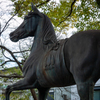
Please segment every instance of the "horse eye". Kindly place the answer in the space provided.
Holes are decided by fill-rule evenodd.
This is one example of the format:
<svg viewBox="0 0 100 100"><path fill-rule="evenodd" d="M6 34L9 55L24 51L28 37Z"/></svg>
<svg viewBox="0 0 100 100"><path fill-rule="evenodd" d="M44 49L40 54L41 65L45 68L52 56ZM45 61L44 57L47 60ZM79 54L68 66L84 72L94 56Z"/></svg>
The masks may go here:
<svg viewBox="0 0 100 100"><path fill-rule="evenodd" d="M28 19L32 17L31 15L28 15L24 17L24 20Z"/></svg>

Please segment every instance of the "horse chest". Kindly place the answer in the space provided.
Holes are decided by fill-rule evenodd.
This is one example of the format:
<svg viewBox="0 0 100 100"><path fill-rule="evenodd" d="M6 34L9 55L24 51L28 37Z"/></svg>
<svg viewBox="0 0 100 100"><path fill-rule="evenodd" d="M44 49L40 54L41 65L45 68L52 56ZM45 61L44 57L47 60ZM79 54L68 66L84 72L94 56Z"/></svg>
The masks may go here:
<svg viewBox="0 0 100 100"><path fill-rule="evenodd" d="M67 85L66 81L70 75L65 65L65 63L63 53L63 45L59 47L60 48L56 50L52 50L46 53L42 59L37 67L37 72L36 72L38 80L41 85L42 86L51 87L58 86L62 86L66 85L65 86Z"/></svg>

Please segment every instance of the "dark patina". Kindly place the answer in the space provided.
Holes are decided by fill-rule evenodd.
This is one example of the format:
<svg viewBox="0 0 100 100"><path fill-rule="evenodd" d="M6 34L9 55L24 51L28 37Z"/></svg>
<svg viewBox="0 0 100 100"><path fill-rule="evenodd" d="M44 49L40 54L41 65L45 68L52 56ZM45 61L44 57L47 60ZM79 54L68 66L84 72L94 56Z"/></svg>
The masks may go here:
<svg viewBox="0 0 100 100"><path fill-rule="evenodd" d="M78 92L81 100L93 100L93 92L94 84L96 83L100 76L100 48L100 31L98 30L91 30L87 31L79 32L75 34L69 38L58 41L57 40L53 26L51 23L50 19L44 14L38 11L38 9L33 5L32 4L33 13L32 11L26 16L25 17L23 22L15 31L10 34L10 39L14 42L16 42L21 39L25 38L29 36L34 36L34 40L31 51L30 55L25 63L23 67L23 72L24 78L21 80L13 84L8 86L6 90L6 100L9 100L9 96L12 91L19 90L30 89L37 88L39 92L39 100L46 100L47 95L50 88L53 87L61 87L68 86L76 84L77 86Z"/></svg>

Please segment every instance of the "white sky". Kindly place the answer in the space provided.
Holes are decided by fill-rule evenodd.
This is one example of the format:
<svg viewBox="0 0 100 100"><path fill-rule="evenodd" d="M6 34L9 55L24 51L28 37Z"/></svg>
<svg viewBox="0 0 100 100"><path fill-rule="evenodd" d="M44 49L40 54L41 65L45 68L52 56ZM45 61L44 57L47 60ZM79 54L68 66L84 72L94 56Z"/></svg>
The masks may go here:
<svg viewBox="0 0 100 100"><path fill-rule="evenodd" d="M0 13L1 11L0 15L0 21L2 28L3 28L5 24L9 19L11 16L9 13L11 12L12 8L11 4L12 6L12 2L9 0L0 0L1 4L0 5L0 11L1 9ZM2 34L3 39L2 37L1 39L3 42L3 44L5 40L5 44L11 42L9 39L9 33L15 29L13 28L17 28L22 22L24 20L20 18L16 16L15 15L14 19L9 22L10 27ZM74 32L72 31L76 31L76 28L72 29L70 29L70 30L65 33L67 33L67 37L69 37L73 34L70 34ZM66 38L66 36L64 33L62 36L62 33L60 37L62 38ZM58 4L60 0L53 0L51 1L56 1ZM4 16L1 17L2 14ZM13 43L11 44L16 44L14 43Z"/></svg>
<svg viewBox="0 0 100 100"><path fill-rule="evenodd" d="M0 9L1 11L0 11L1 13L0 13L0 16L1 16L1 14L4 16L2 18L0 18L0 22L1 22L2 29L4 27L5 23L4 23L4 20L5 20L6 23L9 19L12 16L9 14L11 11L12 10L12 6L9 6L9 5L12 5L12 2L10 0L0 0L1 3L2 3L2 5L0 5L0 7L1 9ZM23 20L22 19L16 16L16 17L14 17L14 20L11 20L9 24L10 24L10 28L9 29L7 29L7 31L5 33L2 34L5 34L6 33L6 35L8 35L13 30L13 28L18 27ZM67 33L72 33L73 32L73 30L75 30L76 31L76 29L71 29ZM56 1L58 4L60 0L52 0L52 1ZM67 37L64 34L63 37ZM70 36L70 34L68 34L68 37ZM2 19L4 19L2 23ZM6 36L9 37L9 36ZM17 20L15 21L15 20ZM16 22L16 21L18 21ZM3 12L2 12L3 11ZM4 15L3 15L4 14ZM11 24L10 23L11 23ZM5 37L5 36L4 36Z"/></svg>
<svg viewBox="0 0 100 100"><path fill-rule="evenodd" d="M6 48L13 50L14 51L18 50L18 43L20 42L15 43L10 41L9 37L9 33L14 30L15 26L17 28L21 23L21 22L24 20L20 18L16 16L15 15L14 19L9 22L10 27L2 34L1 40L3 44L4 45L8 47ZM1 4L0 2L0 13L1 11L0 16L0 21L2 28L3 28L5 24L9 19L10 17L11 19L11 15L9 13L11 12L12 8L11 4L12 6L12 2L9 0L0 0ZM69 32L68 37L72 35L69 33L73 33L71 32L76 31L76 29L72 30L74 29L69 29L71 30L67 31L68 34ZM62 35L61 33L60 38L66 38L66 35L64 34ZM57 1L59 4L59 0L51 0L53 1ZM8 55L9 57L9 54Z"/></svg>

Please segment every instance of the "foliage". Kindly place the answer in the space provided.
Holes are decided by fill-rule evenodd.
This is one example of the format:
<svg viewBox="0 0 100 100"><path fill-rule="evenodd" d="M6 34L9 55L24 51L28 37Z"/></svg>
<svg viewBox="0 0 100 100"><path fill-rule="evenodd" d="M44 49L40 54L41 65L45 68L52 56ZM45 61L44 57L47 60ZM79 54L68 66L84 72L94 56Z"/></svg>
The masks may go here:
<svg viewBox="0 0 100 100"><path fill-rule="evenodd" d="M31 97L31 93L30 93L28 89L28 91L24 90L25 91L20 91L12 92L10 96L10 100L29 100L30 95ZM5 95L3 94L0 95L0 100L4 100L5 99Z"/></svg>
<svg viewBox="0 0 100 100"><path fill-rule="evenodd" d="M76 1L71 10L71 6L74 0L59 0L59 2L52 0L11 0L13 4L13 11L12 9L11 15L13 15L17 14L19 18L20 17L22 18L31 11L31 3L32 1L34 5L38 7L39 10L47 15L51 20L53 24L56 31L57 32L62 32L63 34L67 34L67 30L69 30L71 28L77 28L77 31L80 31L94 29L100 29L100 11L97 7L97 5L98 3L98 7L100 3L99 0L96 0L97 2L96 4L95 0L77 0ZM13 74L17 73L17 75L22 75L22 73L20 69L13 68L9 69L6 69L7 68L3 66L6 66L8 64L8 60L10 62L14 62L16 63L15 59L11 56L11 54L16 58L20 65L22 67L29 54L29 51L31 47L32 46L26 43L27 46L25 46L22 44L24 42L25 43L23 39L23 42L20 42L18 46L19 47L19 51L13 52L9 52L7 53L11 53L9 58L5 56L6 52L7 49L3 50L5 49L0 48L0 66L1 64L4 69L8 70L6 71L0 70L0 74L9 75L9 74ZM0 81L7 82L9 81L9 78L0 78ZM18 98L18 95L13 96L13 92L11 97L14 98L10 100L15 100L13 99ZM17 81L19 79L15 78L10 79L13 81ZM24 95L25 99L27 98L26 95L31 95L27 93L25 94ZM0 87L4 86L2 85L4 84L0 84ZM72 14L69 16L70 12ZM17 67L19 66L17 62ZM2 97L3 99L5 98L3 97ZM71 11L72 9L72 13ZM29 43L31 43L30 41ZM19 100L21 100L20 98ZM5 57L7 58L4 58ZM15 68L15 65L14 66ZM1 66L0 67L1 69Z"/></svg>
<svg viewBox="0 0 100 100"><path fill-rule="evenodd" d="M99 9L100 7L100 0L96 0L98 7Z"/></svg>
<svg viewBox="0 0 100 100"><path fill-rule="evenodd" d="M0 63L2 63L4 61L1 48L0 49Z"/></svg>
<svg viewBox="0 0 100 100"><path fill-rule="evenodd" d="M99 20L100 16L100 11L97 7L96 4L97 3L93 1L95 0L86 1L88 0L83 0L83 1L75 10L76 13L77 11L76 15L77 19L77 22L75 26L79 31L87 30L96 29L100 29L100 18Z"/></svg>
<svg viewBox="0 0 100 100"><path fill-rule="evenodd" d="M61 27L66 28L64 27L69 27L69 22L67 23L66 22L62 23L62 25L59 24L64 20L66 20L66 15L67 16L70 12L71 8L71 5L74 0L61 0L60 3L58 3L55 1L50 1L49 3L45 3L45 4L39 6L40 7L37 8L41 10L41 12L45 13L51 20L56 30L58 28L56 27ZM18 1L16 0L12 0L13 4L14 4L14 8L12 12L13 15L18 12L18 16L23 18L30 10L31 12L31 3L32 1L34 5L35 3L35 6L38 6L39 4L43 4L42 3L47 1L45 0L33 0L35 1L31 0L27 0L23 1L19 0ZM76 18L74 18L73 20L75 23L76 19ZM20 10L17 8L21 8ZM71 20L69 19L67 19L69 21ZM74 8L76 5L73 7ZM77 1L78 3L78 0Z"/></svg>
<svg viewBox="0 0 100 100"><path fill-rule="evenodd" d="M58 3L55 1L51 1L53 0L49 1L49 3L45 3L44 5L39 6L39 9L48 16L51 20L56 30L57 31L61 31L62 29L67 30L71 29L69 28L73 28L75 27L80 31L91 29L100 29L99 19L100 15L100 11L97 7L97 2L96 4L95 0L83 0L79 1L81 0L76 0L76 2L73 7L72 15L68 18L65 17L69 15L71 9L71 5L74 0L60 0L60 2ZM24 0L26 1L18 0L12 0L12 1L14 4L14 8L12 14L15 14L18 10L18 15L19 17L23 17L23 15L26 15L31 9L31 2L33 2L36 6L44 2L46 2L46 0ZM21 8L19 11L18 8L21 7ZM65 34L66 34L64 30L63 32ZM98 0L96 1L100 2Z"/></svg>

